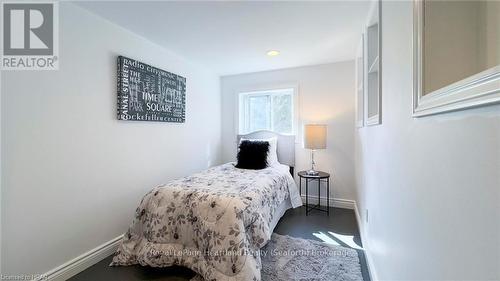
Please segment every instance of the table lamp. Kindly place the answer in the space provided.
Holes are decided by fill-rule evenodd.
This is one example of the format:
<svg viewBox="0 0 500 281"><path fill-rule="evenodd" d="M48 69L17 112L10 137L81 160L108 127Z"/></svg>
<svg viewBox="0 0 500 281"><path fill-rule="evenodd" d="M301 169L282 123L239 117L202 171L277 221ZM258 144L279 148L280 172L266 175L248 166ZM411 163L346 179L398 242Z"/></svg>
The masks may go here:
<svg viewBox="0 0 500 281"><path fill-rule="evenodd" d="M315 150L320 149L326 149L326 142L327 126L318 124L309 124L305 125L304 144L304 148L311 149L311 169L306 173L309 175L316 176L320 173L315 170L314 154Z"/></svg>

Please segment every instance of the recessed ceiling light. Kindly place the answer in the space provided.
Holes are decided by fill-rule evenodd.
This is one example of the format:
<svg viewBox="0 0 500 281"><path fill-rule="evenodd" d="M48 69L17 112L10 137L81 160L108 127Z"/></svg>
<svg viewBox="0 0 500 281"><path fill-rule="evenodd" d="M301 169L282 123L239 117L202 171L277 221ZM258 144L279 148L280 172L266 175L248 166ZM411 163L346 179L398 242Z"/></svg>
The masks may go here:
<svg viewBox="0 0 500 281"><path fill-rule="evenodd" d="M267 55L271 57L278 56L280 53L280 51L276 50L271 50L267 52Z"/></svg>

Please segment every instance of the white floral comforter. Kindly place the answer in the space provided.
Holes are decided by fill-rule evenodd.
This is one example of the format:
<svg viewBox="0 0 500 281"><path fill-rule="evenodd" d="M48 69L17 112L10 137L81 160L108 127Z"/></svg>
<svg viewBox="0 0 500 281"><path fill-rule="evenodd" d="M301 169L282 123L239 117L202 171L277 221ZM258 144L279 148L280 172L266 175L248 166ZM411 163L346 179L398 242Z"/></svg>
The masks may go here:
<svg viewBox="0 0 500 281"><path fill-rule="evenodd" d="M258 250L268 242L272 233L271 225L279 205L285 200L291 199L292 207L297 207L302 204L294 181L285 165L277 165L261 170L246 170L235 168L233 163L227 163L155 188L145 195L136 211L135 217L131 226L124 236L111 265L125 265L138 264L159 267L178 265L187 267L198 273L206 280L261 280L260 275L261 264Z"/></svg>

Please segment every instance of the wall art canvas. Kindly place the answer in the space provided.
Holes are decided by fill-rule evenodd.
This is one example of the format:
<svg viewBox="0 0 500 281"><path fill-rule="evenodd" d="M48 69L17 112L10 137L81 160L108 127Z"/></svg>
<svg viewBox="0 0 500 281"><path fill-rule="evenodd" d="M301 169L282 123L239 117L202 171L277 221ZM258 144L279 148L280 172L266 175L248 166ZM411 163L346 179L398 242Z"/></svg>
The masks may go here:
<svg viewBox="0 0 500 281"><path fill-rule="evenodd" d="M162 70L130 58L118 56L118 120L168 122L181 123L185 122L185 108L186 78L170 72Z"/></svg>

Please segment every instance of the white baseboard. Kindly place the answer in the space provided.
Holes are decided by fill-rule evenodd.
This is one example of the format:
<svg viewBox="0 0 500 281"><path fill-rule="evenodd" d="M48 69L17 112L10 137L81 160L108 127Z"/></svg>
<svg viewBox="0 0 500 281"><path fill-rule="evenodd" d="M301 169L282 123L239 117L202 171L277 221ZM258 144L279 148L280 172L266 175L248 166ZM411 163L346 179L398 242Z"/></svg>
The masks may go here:
<svg viewBox="0 0 500 281"><path fill-rule="evenodd" d="M381 280L378 277L370 252L368 240L365 237L365 233L364 224L362 224L362 222L360 214L357 205L357 203L355 203L354 208L356 218L361 239L363 246L364 253L366 260L370 277L370 280L375 281Z"/></svg>
<svg viewBox="0 0 500 281"><path fill-rule="evenodd" d="M353 200L338 198L329 198L329 205L330 207L334 207L354 210L356 205L355 201ZM309 195L308 198L308 203L311 204L318 204L318 196ZM320 200L320 205L323 206L327 206L326 201L327 203L327 201L326 197L321 197ZM302 199L302 202L305 203L305 195L301 195Z"/></svg>
<svg viewBox="0 0 500 281"><path fill-rule="evenodd" d="M100 261L114 253L118 247L120 242L123 235L117 237L87 252L55 268L35 279L37 281L45 280L54 281L63 281L68 279Z"/></svg>

